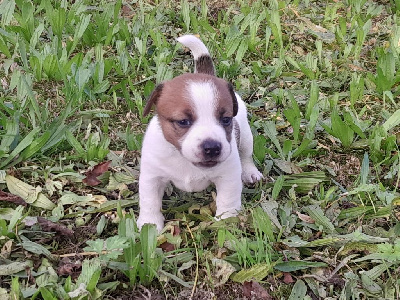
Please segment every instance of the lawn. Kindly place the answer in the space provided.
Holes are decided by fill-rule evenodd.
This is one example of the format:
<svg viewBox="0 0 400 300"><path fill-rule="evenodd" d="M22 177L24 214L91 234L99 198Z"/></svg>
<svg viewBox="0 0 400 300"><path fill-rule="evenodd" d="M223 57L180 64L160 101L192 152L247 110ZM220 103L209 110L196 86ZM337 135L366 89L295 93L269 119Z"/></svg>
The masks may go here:
<svg viewBox="0 0 400 300"><path fill-rule="evenodd" d="M261 1L173 1L1 0L0 9L0 299L400 299L400 100L400 0ZM238 217L216 222L212 217L215 210L215 187L197 193L184 193L169 185L164 196L163 207L167 222L159 236L154 226L146 225L138 233L135 220L138 214L138 179L142 137L151 116L142 116L146 99L157 84L186 72L193 72L193 60L189 51L176 42L176 38L186 33L197 34L209 48L215 63L217 75L231 82L248 106L249 120L254 137L254 161L266 179L242 190L243 209Z"/></svg>

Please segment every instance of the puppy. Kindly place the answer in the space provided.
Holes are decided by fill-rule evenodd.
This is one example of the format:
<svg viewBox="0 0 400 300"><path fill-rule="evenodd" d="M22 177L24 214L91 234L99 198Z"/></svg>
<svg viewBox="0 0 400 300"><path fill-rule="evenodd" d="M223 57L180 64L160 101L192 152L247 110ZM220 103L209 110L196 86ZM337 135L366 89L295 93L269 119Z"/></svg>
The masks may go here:
<svg viewBox="0 0 400 300"><path fill-rule="evenodd" d="M195 61L195 73L184 74L158 85L152 93L143 111L145 117L150 111L151 107L155 104L157 114L150 122L143 141L139 185L139 199L140 213L136 223L140 229L145 223L155 224L160 232L164 226L164 218L161 212L162 198L167 184L171 182L179 189L190 192L201 191L213 183L217 189L216 207L216 217L222 219L237 215L241 207L242 182L253 184L262 178L262 174L258 171L252 160L253 138L247 119L246 107L239 95L235 93L231 84L222 79L216 77L213 63L207 48L198 38L192 35L187 35L177 38L179 42L191 50Z"/></svg>

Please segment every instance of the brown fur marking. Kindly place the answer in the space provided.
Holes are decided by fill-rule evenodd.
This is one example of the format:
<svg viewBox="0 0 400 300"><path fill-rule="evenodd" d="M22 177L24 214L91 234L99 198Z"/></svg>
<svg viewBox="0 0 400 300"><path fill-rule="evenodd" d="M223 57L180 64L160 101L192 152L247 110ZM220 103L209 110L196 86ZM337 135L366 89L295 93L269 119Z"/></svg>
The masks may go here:
<svg viewBox="0 0 400 300"><path fill-rule="evenodd" d="M158 85L151 94L149 98L143 111L143 116L146 116L150 111L154 103L155 105L161 95L164 84L162 83Z"/></svg>
<svg viewBox="0 0 400 300"><path fill-rule="evenodd" d="M155 104L161 128L166 139L179 150L181 149L181 142L185 135L190 129L190 127L184 128L178 125L177 121L188 119L194 124L197 118L193 103L191 101L188 90L188 85L192 82L211 82L215 86L217 93L217 106L215 112L216 119L220 122L222 117L234 117L237 112L237 100L234 94L232 86L222 79L210 75L198 73L193 74L190 73L179 76L156 87L151 96L144 110L146 114L150 111L151 105ZM230 143L232 136L233 122L228 126L224 126L227 139Z"/></svg>

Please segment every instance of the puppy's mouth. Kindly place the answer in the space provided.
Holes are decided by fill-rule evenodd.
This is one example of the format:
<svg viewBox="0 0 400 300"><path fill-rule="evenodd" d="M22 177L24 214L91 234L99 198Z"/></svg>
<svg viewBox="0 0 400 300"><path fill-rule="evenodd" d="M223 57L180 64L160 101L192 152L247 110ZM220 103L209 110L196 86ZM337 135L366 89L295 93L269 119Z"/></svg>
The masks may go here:
<svg viewBox="0 0 400 300"><path fill-rule="evenodd" d="M205 168L210 168L215 166L220 162L216 161L205 161L201 162L193 163L195 166Z"/></svg>

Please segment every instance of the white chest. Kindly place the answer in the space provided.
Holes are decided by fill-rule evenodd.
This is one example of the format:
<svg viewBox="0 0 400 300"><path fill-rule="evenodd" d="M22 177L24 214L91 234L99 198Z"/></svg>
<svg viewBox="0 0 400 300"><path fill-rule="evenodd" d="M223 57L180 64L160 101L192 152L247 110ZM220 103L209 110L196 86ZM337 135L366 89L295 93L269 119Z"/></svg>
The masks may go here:
<svg viewBox="0 0 400 300"><path fill-rule="evenodd" d="M201 191L207 188L211 183L210 179L204 176L201 176L201 174L182 174L182 176L174 176L171 180L174 185L178 188L184 191L189 192L196 192Z"/></svg>

